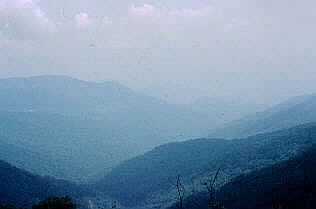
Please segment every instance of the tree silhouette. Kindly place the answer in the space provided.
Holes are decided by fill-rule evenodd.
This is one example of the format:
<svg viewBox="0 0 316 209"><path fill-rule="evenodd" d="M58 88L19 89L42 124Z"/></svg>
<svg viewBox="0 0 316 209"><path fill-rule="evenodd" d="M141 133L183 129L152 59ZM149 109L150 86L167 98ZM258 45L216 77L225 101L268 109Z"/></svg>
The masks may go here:
<svg viewBox="0 0 316 209"><path fill-rule="evenodd" d="M179 208L182 209L183 209L183 201L184 193L185 189L181 182L181 177L179 174L177 177L177 186L176 184L177 188L179 201Z"/></svg>
<svg viewBox="0 0 316 209"><path fill-rule="evenodd" d="M42 201L36 205L33 205L32 209L76 209L76 205L71 201L70 197L66 196L64 197L54 197L48 198Z"/></svg>

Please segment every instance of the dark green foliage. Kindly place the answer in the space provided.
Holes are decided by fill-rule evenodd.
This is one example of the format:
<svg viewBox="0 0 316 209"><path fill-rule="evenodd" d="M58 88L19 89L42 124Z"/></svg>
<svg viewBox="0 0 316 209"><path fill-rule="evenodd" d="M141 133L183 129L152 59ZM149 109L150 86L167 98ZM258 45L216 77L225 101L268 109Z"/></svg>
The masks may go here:
<svg viewBox="0 0 316 209"><path fill-rule="evenodd" d="M240 173L271 165L281 160L285 160L316 143L316 128L315 124L310 124L268 134L260 135L244 139L230 141L218 139L201 139L178 143L174 143L161 146L146 154L130 160L118 166L102 181L96 186L101 190L105 192L114 198L118 199L122 204L131 205L136 205L153 195L158 191L163 192L174 187L176 177L179 173L183 178L185 184L189 181L192 176L197 176L216 172L216 169L220 167L223 173L231 177L239 175Z"/></svg>
<svg viewBox="0 0 316 209"><path fill-rule="evenodd" d="M183 177L191 175L191 174L201 172L201 169L207 169L211 167L210 163L210 159L215 159L221 156L220 152L225 150L226 145L230 145L230 141L218 140L207 140L202 139L181 143L175 143L161 146L148 153L143 156L140 156L126 162L117 167L101 182L96 185L98 187L103 190L108 194L118 199L121 203L134 205L139 203L157 191L163 191L174 186L177 177L180 172Z"/></svg>
<svg viewBox="0 0 316 209"><path fill-rule="evenodd" d="M314 209L316 204L316 166L316 146L312 146L314 147L296 157L286 161L243 175L233 179L232 181L224 185L216 194L216 201L225 208L230 209L310 209ZM184 205L184 209L209 209L208 202L208 194L205 192L201 192L190 196L185 199ZM177 204L174 204L170 209L177 209Z"/></svg>
<svg viewBox="0 0 316 209"><path fill-rule="evenodd" d="M76 205L71 201L70 197L67 196L63 197L59 197L61 198L55 197L48 198L35 205L33 205L32 209L76 209Z"/></svg>
<svg viewBox="0 0 316 209"><path fill-rule="evenodd" d="M32 206L32 209L75 209L77 208L75 204L74 204L69 196L65 196L63 197L53 197L47 198L44 200ZM23 207L17 208L16 206L10 205L0 205L0 209L24 209Z"/></svg>
<svg viewBox="0 0 316 209"><path fill-rule="evenodd" d="M218 199L229 209L263 209L267 208L298 209L314 209L316 204L316 166L316 147L313 147L312 149L291 160L277 164L273 166L250 173L250 174L241 176L235 179L231 182L222 187L218 194Z"/></svg>
<svg viewBox="0 0 316 209"><path fill-rule="evenodd" d="M200 192L196 194L185 197L184 202L184 208L182 209L209 209L209 196L207 192L206 191L204 192ZM176 203L169 207L168 209L178 209L178 203Z"/></svg>
<svg viewBox="0 0 316 209"><path fill-rule="evenodd" d="M0 205L0 209L17 209L15 206L11 205ZM22 209L24 208L20 208L18 209Z"/></svg>
<svg viewBox="0 0 316 209"><path fill-rule="evenodd" d="M73 197L79 197L84 193L84 189L80 187L65 181L57 180L50 178L44 178L39 176L33 175L25 171L12 166L10 164L0 161L0 205L14 205L19 207L24 206L30 206L40 200L50 196L57 196L70 195Z"/></svg>

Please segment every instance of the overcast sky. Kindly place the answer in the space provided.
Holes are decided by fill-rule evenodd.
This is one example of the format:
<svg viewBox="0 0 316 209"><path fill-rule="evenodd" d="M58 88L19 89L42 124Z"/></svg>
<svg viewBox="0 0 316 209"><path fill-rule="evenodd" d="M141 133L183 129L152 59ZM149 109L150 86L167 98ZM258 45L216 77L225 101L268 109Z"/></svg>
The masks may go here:
<svg viewBox="0 0 316 209"><path fill-rule="evenodd" d="M212 97L223 96L258 102L276 102L291 96L316 92L316 0L310 0L141 0L0 0L0 77L25 76L48 74L56 74L69 75L80 79L101 81L114 80L134 89L175 102L190 102L197 98L207 96Z"/></svg>

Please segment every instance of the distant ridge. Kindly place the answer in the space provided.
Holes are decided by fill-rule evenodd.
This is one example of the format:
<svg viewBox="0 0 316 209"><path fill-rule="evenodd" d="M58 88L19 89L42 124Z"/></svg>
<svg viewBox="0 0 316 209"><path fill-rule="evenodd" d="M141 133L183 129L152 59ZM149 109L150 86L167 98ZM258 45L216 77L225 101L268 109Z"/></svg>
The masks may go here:
<svg viewBox="0 0 316 209"><path fill-rule="evenodd" d="M111 167L124 160L147 151L153 147L167 142L199 136L207 132L209 125L213 120L183 107L166 103L160 100L135 91L116 82L92 82L84 81L65 76L46 76L0 79L0 150L1 142L6 143L10 142L12 150L6 150L12 153L16 147L24 147L28 153L24 159L8 155L4 160L10 160L10 163L18 162L25 169L44 175L50 175L76 181L87 181L104 175ZM40 166L37 160L43 157L57 163ZM38 159L33 157L32 151L41 155Z"/></svg>
<svg viewBox="0 0 316 209"><path fill-rule="evenodd" d="M214 130L208 137L233 138L240 138L262 133L270 132L282 129L288 128L302 124L316 122L316 94L294 97L288 100L270 108L264 111L256 113L238 120L236 120Z"/></svg>

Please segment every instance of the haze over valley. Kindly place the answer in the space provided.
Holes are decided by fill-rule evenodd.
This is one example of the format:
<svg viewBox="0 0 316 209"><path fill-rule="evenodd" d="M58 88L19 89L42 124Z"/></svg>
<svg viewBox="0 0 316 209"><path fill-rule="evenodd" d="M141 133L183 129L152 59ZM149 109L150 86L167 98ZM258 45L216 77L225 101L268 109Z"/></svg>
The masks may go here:
<svg viewBox="0 0 316 209"><path fill-rule="evenodd" d="M314 209L316 202L315 164L316 160L316 42L315 1L254 0L171 0L128 0L124 1L106 0L0 0L0 209L176 209Z"/></svg>

